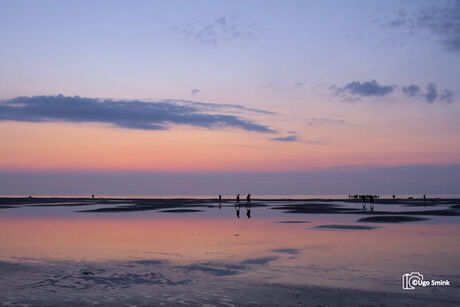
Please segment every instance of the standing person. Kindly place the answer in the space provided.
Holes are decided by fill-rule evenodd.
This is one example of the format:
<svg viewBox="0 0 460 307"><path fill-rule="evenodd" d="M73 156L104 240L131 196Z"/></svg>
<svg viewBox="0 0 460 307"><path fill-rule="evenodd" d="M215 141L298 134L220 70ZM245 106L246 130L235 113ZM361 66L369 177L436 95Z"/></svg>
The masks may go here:
<svg viewBox="0 0 460 307"><path fill-rule="evenodd" d="M219 204L221 202L222 198L222 197L219 193Z"/></svg>
<svg viewBox="0 0 460 307"><path fill-rule="evenodd" d="M240 194L238 194L236 200L237 203L241 202L240 201Z"/></svg>
<svg viewBox="0 0 460 307"><path fill-rule="evenodd" d="M250 200L251 194L248 194L246 199L248 204L249 202L250 204Z"/></svg>

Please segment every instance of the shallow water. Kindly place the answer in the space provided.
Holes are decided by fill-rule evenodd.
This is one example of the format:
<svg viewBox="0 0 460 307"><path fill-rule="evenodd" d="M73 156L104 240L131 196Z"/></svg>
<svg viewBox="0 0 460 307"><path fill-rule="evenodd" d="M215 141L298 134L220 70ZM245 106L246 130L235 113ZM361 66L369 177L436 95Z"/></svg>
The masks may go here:
<svg viewBox="0 0 460 307"><path fill-rule="evenodd" d="M345 214L330 213L316 214L289 213L279 208L288 205L301 205L306 201L256 201L250 208L242 202L240 207L231 202L220 204L211 202L178 208L196 210L191 212L166 212L172 208L122 212L78 212L84 210L133 205L131 200L103 203L96 201L69 201L29 203L0 210L0 267L2 271L1 282L3 301L20 302L24 293L30 293L46 301L46 293L56 293L75 301L79 294L92 296L97 302L101 289L111 288L115 292L128 289L135 295L147 296L148 289L173 297L178 290L187 293L186 286L191 285L212 293L212 285L221 282L229 287L240 285L244 282L300 286L307 285L395 293L406 293L401 287L401 277L404 273L419 272L427 279L449 279L453 286L418 288L414 290L418 295L440 296L454 300L460 299L459 287L460 283L460 218L456 216L441 216L423 215L430 220L404 223L360 223L359 219L373 214L361 212L362 204L343 201L313 202L319 206L334 205L341 207L361 210ZM408 207L406 203L375 204L375 211L410 212L433 210L433 206ZM438 204L436 210L449 209L452 204ZM201 304L207 302L204 298L196 297L194 303Z"/></svg>

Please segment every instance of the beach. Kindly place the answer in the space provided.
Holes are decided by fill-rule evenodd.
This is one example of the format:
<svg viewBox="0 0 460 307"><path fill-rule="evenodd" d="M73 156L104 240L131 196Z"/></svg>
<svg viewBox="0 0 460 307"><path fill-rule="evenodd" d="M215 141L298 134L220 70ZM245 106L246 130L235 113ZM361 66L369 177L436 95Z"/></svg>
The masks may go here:
<svg viewBox="0 0 460 307"><path fill-rule="evenodd" d="M3 305L89 305L116 306L174 305L247 306L255 305L322 306L362 305L369 306L416 305L455 306L460 299L459 229L460 199L400 199L382 198L374 200L372 213L369 202L351 199L253 199L248 204L245 199L238 203L226 197L220 202L216 199L177 198L157 199L85 198L6 198L0 198L0 230L3 234L0 240L0 297ZM411 290L402 290L401 279L404 273L420 272L426 280L449 280L450 286L421 286Z"/></svg>

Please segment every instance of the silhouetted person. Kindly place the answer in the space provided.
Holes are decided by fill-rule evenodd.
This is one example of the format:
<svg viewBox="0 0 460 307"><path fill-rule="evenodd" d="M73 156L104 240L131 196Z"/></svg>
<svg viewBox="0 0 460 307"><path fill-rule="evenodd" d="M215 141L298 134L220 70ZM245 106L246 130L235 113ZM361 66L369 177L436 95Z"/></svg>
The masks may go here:
<svg viewBox="0 0 460 307"><path fill-rule="evenodd" d="M30 199L33 197L30 195L27 197Z"/></svg>
<svg viewBox="0 0 460 307"><path fill-rule="evenodd" d="M250 200L251 194L248 194L246 199L248 204L249 202L250 204Z"/></svg>
<svg viewBox="0 0 460 307"><path fill-rule="evenodd" d="M396 195L393 195L392 198L395 199Z"/></svg>
<svg viewBox="0 0 460 307"><path fill-rule="evenodd" d="M369 196L370 208L370 212L372 213L374 209L374 196Z"/></svg>
<svg viewBox="0 0 460 307"><path fill-rule="evenodd" d="M240 194L238 194L236 200L238 204L240 201Z"/></svg>
<svg viewBox="0 0 460 307"><path fill-rule="evenodd" d="M426 194L424 194L423 197L424 203L426 200Z"/></svg>
<svg viewBox="0 0 460 307"><path fill-rule="evenodd" d="M94 194L92 194L92 198L94 198Z"/></svg>
<svg viewBox="0 0 460 307"><path fill-rule="evenodd" d="M222 198L222 197L219 193L219 204L221 202Z"/></svg>

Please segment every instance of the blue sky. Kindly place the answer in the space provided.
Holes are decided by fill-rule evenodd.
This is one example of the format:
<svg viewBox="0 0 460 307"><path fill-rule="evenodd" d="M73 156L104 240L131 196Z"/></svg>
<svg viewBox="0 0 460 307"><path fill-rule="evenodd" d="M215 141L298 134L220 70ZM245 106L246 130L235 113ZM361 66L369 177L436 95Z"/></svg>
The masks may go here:
<svg viewBox="0 0 460 307"><path fill-rule="evenodd" d="M445 192L436 182L453 180L444 167L460 165L460 106L460 1L0 1L0 142L6 147L0 155L0 169L10 172L118 172L220 172L231 171L279 174L294 172L317 173L320 168L327 174L338 167L352 165L389 168L396 167L419 167L433 175L432 185ZM460 192L456 185L447 185L450 192ZM422 190L430 192L430 182L424 182ZM289 182L280 179L279 184L288 190Z"/></svg>
<svg viewBox="0 0 460 307"><path fill-rule="evenodd" d="M434 6L437 2L386 1L382 3L372 1L171 1L2 1L0 13L1 34L4 42L0 49L2 82L1 87L2 99L23 95L57 94L119 98L191 98L191 89L199 89L204 99L229 100L222 92L237 90L249 94L264 87L277 87L276 92L292 91L296 84L302 84L304 89L315 92L323 85L342 85L355 80L375 79L379 82L391 84L424 84L432 82L449 89L456 87L459 64L457 52L447 52L438 37L425 28L409 29L391 26L390 22L396 20L401 12L416 12L422 7Z"/></svg>

